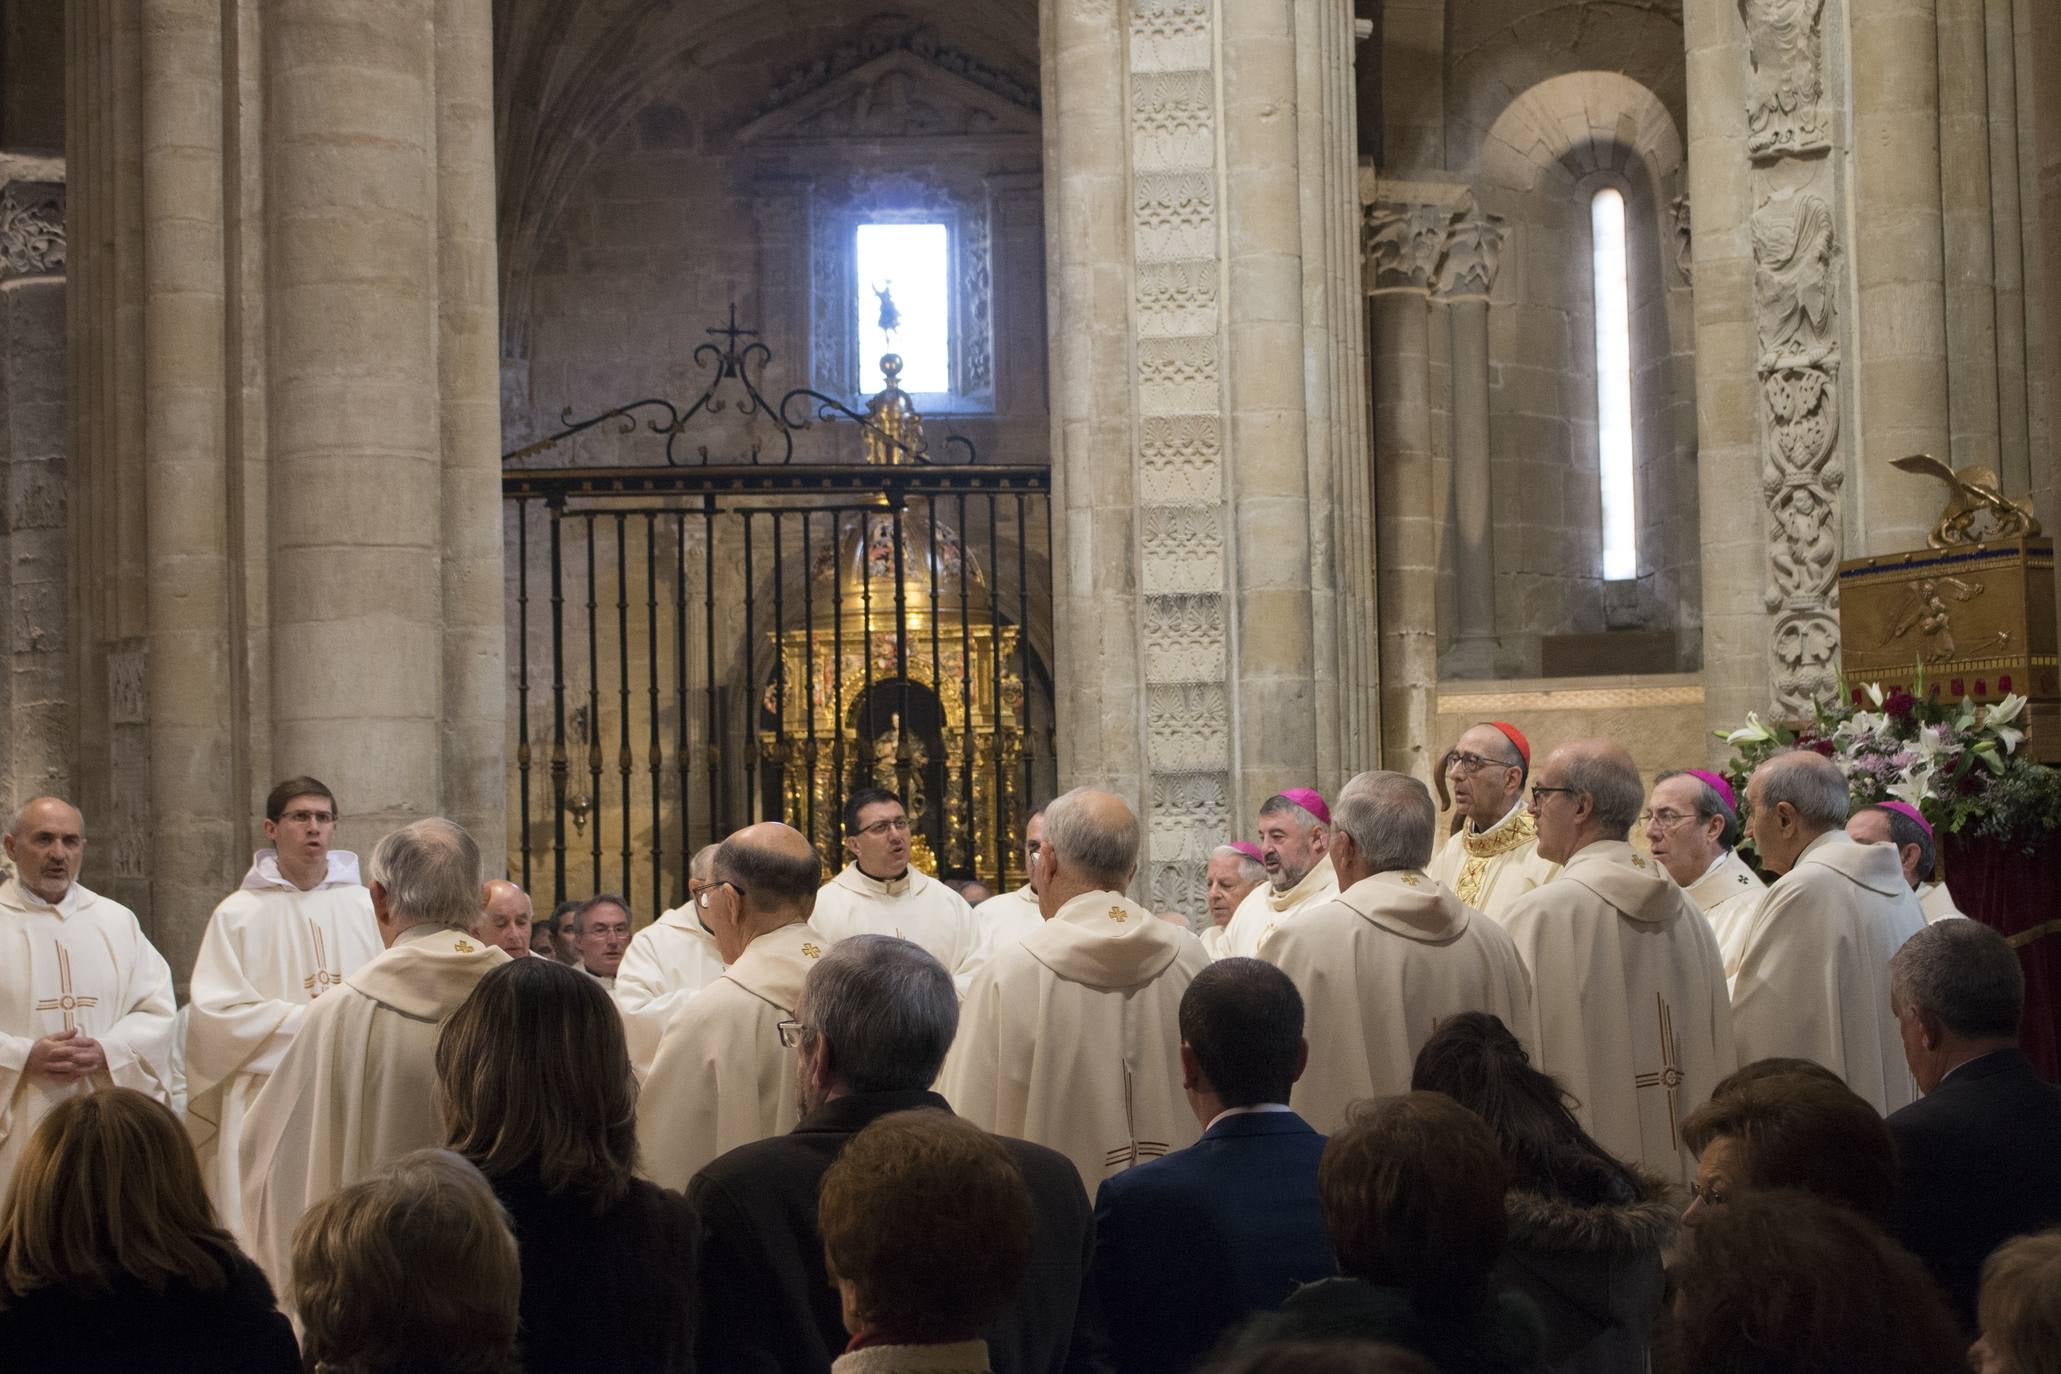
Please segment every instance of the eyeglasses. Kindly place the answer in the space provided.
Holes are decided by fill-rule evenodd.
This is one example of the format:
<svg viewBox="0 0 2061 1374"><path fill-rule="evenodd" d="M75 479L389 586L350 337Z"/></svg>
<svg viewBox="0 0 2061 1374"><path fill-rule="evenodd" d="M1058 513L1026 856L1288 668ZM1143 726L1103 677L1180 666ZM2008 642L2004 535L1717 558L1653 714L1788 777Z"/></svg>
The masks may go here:
<svg viewBox="0 0 2061 1374"><path fill-rule="evenodd" d="M899 816L880 821L860 829L857 834L875 838L882 837L891 832L907 832L910 828L910 822L906 816Z"/></svg>
<svg viewBox="0 0 2061 1374"><path fill-rule="evenodd" d="M776 1023L776 1032L783 1047L789 1049L797 1048L806 1034L812 1034L815 1030L794 1019L785 1019Z"/></svg>
<svg viewBox="0 0 2061 1374"><path fill-rule="evenodd" d="M1472 773L1491 767L1502 768L1515 768L1521 765L1500 760L1487 758L1469 752L1454 750L1445 757L1443 767L1446 772L1458 771Z"/></svg>
<svg viewBox="0 0 2061 1374"><path fill-rule="evenodd" d="M1531 802L1535 806L1543 805L1544 797L1557 793L1561 794L1578 795L1581 790L1567 787L1554 787L1535 784L1530 789Z"/></svg>
<svg viewBox="0 0 2061 1374"><path fill-rule="evenodd" d="M326 825L334 822L336 818L334 812L326 811L295 810L283 813L279 820L300 825Z"/></svg>
<svg viewBox="0 0 2061 1374"><path fill-rule="evenodd" d="M1703 1185L1692 1182L1688 1189L1692 1202L1700 1203L1705 1209L1709 1209L1724 1206L1727 1200L1724 1192L1714 1184Z"/></svg>
<svg viewBox="0 0 2061 1374"><path fill-rule="evenodd" d="M711 898L718 888L728 888L734 893L740 906L745 902L747 895L746 890L739 885L728 880L715 880L704 885L694 896L697 920L704 932L713 937L714 933L701 913L709 907Z"/></svg>
<svg viewBox="0 0 2061 1374"><path fill-rule="evenodd" d="M1656 825L1665 830L1670 830L1698 818L1692 813L1679 813L1671 810L1663 809L1656 811L1643 811L1639 817L1639 824L1643 826Z"/></svg>

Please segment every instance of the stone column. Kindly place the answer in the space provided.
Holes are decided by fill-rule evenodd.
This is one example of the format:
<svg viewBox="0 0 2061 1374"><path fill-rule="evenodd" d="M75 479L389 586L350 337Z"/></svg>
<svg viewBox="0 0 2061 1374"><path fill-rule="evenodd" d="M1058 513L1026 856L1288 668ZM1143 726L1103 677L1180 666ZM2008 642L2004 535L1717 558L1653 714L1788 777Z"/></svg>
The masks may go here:
<svg viewBox="0 0 2061 1374"><path fill-rule="evenodd" d="M2044 339L2043 353L2046 360L2061 359L2061 234L2055 231L2061 224L2061 84L2049 79L2029 82L2035 92L2037 122L2032 131L2036 153L2028 151L2026 160L2034 170L2038 220L2044 230L2035 261L2042 291L2039 300ZM2027 73L2061 71L2061 11L2052 6L2033 6ZM2044 490L2047 497L2045 516L2056 517L2061 500L2061 445L2053 445L2049 452L2033 454L2035 491ZM2045 389L2049 407L2059 390L2050 375Z"/></svg>
<svg viewBox="0 0 2061 1374"><path fill-rule="evenodd" d="M1446 225L1436 279L1436 296L1449 311L1452 390L1452 504L1456 537L1452 560L1456 575L1456 641L1439 665L1442 677L1490 677L1496 673L1495 572L1489 438L1489 372L1488 305L1504 234L1501 218L1479 213L1469 201L1451 215Z"/></svg>
<svg viewBox="0 0 2061 1374"><path fill-rule="evenodd" d="M1857 439L1856 493L1862 533L1856 553L1888 553L1922 547L1940 504L1938 488L1890 467L1896 457L1923 451L1953 463L1947 379L1954 362L1947 349L1941 190L1940 36L1936 0L1845 0L1849 58L1845 76L1850 95L1854 325L1852 332ZM1802 18L1813 6L1764 2L1748 8L1797 11ZM1786 52L1777 32L1769 29L1770 47Z"/></svg>
<svg viewBox="0 0 2061 1374"><path fill-rule="evenodd" d="M1943 241L1943 321L1953 462L1998 467L2001 447L1999 354L2005 343L1997 293L1999 252L2008 246L1998 240L1992 195L1989 64L1984 0L1936 0L1939 101L1938 129Z"/></svg>

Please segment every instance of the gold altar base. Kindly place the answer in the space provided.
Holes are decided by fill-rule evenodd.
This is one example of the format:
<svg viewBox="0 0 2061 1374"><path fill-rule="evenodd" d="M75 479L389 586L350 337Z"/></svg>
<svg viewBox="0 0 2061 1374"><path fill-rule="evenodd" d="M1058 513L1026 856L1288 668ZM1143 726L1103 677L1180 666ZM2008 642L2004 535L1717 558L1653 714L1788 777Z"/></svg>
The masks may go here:
<svg viewBox="0 0 2061 1374"><path fill-rule="evenodd" d="M1995 703L2011 692L2029 697L2027 754L2043 763L2061 762L2061 664L2057 664L2053 541L2048 538L2022 538L1845 561L1839 565L1842 681L1850 695L1868 682L1913 691L1921 668L1927 695L1951 702L1965 696L1980 704Z"/></svg>

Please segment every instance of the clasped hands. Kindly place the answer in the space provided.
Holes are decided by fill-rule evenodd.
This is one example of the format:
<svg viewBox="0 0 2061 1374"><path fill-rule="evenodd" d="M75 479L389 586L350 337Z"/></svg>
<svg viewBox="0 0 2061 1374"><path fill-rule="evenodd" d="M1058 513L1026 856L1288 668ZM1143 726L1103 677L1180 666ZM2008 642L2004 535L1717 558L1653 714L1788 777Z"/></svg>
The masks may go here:
<svg viewBox="0 0 2061 1374"><path fill-rule="evenodd" d="M73 1028L34 1040L27 1059L26 1073L40 1075L59 1082L76 1082L108 1067L102 1044Z"/></svg>

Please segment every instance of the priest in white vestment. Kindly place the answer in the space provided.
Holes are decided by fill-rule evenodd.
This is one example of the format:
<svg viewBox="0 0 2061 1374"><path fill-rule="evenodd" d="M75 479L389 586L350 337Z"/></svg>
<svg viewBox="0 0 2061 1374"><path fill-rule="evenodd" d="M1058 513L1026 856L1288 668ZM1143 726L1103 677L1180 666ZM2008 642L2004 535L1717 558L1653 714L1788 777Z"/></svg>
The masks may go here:
<svg viewBox="0 0 2061 1374"><path fill-rule="evenodd" d="M1907 883L1912 887L1928 924L1947 919L1965 919L1965 913L1958 910L1944 882L1936 881L1937 857L1934 829L1917 807L1897 799L1863 807L1851 813L1845 825L1846 833L1861 844L1889 844L1897 854Z"/></svg>
<svg viewBox="0 0 2061 1374"><path fill-rule="evenodd" d="M532 930L534 911L532 899L520 886L506 879L489 879L483 887L481 908L470 928L472 934L486 943L496 945L512 958L525 958L533 955Z"/></svg>
<svg viewBox="0 0 2061 1374"><path fill-rule="evenodd" d="M843 815L845 846L852 861L818 892L810 923L831 943L861 933L893 935L921 945L952 972L962 989L971 976L980 933L971 907L954 891L911 865L910 824L900 800L883 788L858 789L846 800Z"/></svg>
<svg viewBox="0 0 2061 1374"><path fill-rule="evenodd" d="M1554 877L1557 866L1539 856L1534 818L1524 805L1524 788L1531 762L1529 739L1508 722L1488 722L1469 727L1446 756L1444 765L1456 808L1465 817L1462 826L1437 850L1427 874L1455 893L1462 904L1499 919L1512 902Z"/></svg>
<svg viewBox="0 0 2061 1374"><path fill-rule="evenodd" d="M1206 904L1210 924L1199 934L1205 949L1213 959L1227 957L1223 942L1225 932L1239 907L1247 897L1268 878L1261 850L1251 842L1239 841L1221 845L1212 852L1206 867Z"/></svg>
<svg viewBox="0 0 2061 1374"><path fill-rule="evenodd" d="M282 1295L288 1292L293 1230L310 1207L416 1149L443 1144L446 1134L435 1101L434 1051L440 1022L463 1002L481 978L509 956L468 932L481 896L481 860L477 845L463 828L444 818L426 818L385 836L373 850L369 895L385 950L311 1004L285 1057L256 1094L244 1122L238 1161L249 1250Z"/></svg>
<svg viewBox="0 0 2061 1374"><path fill-rule="evenodd" d="M215 1209L225 1228L243 1238L241 1179L238 1164L245 1119L260 1089L285 1056L312 1005L383 951L384 945L355 853L330 848L338 818L335 797L323 783L306 777L285 781L268 796L263 832L275 847L258 851L238 890L222 900L211 915L194 967L184 1037L188 1100L186 1120Z"/></svg>
<svg viewBox="0 0 2061 1374"><path fill-rule="evenodd" d="M61 799L39 796L15 814L3 844L15 873L0 884L0 1199L27 1140L44 1116L66 1099L111 1086L129 1087L166 1102L175 1013L170 970L127 907L90 891L76 881L84 851L84 821L79 812Z"/></svg>
<svg viewBox="0 0 2061 1374"><path fill-rule="evenodd" d="M1644 791L1636 765L1621 746L1595 739L1556 749L1536 774L1531 801L1542 859L1562 866L1554 879L1513 902L1501 919L1530 970L1539 1027L1532 1058L1578 1102L1577 1115L1588 1134L1618 1158L1680 1183L1693 1177L1695 1161L1679 1140L1679 1124L1737 1064L1731 1013L1719 947L1703 914L1659 864L1637 853L1625 840L1641 809Z"/></svg>
<svg viewBox="0 0 2061 1374"><path fill-rule="evenodd" d="M727 968L708 986L682 1002L664 1029L639 1096L637 1130L643 1172L663 1187L682 1190L700 1169L730 1149L792 1129L798 1117L792 1022L804 978L831 942L809 920L819 874L817 855L801 832L776 821L740 829L723 843L714 860L714 882L695 899Z"/></svg>
<svg viewBox="0 0 2061 1374"><path fill-rule="evenodd" d="M1044 925L1037 894L1037 856L1043 844L1044 807L1037 807L1026 817L1024 832L1027 881L1019 888L989 897L973 908L978 935L967 978L961 981L962 989L970 978L970 973L990 960L1002 949L1012 946Z"/></svg>
<svg viewBox="0 0 2061 1374"><path fill-rule="evenodd" d="M1309 1045L1308 1064L1289 1103L1317 1131L1328 1134L1342 1127L1351 1101L1409 1092L1415 1058L1442 1019L1467 1010L1493 1013L1526 1044L1535 1036L1530 978L1510 936L1494 921L1466 907L1422 871L1433 851L1438 811L1425 784L1402 773L1379 771L1360 774L1348 782L1335 803L1329 853L1343 889L1335 899L1309 908L1267 941L1261 956L1286 971L1304 996Z"/></svg>
<svg viewBox="0 0 2061 1374"><path fill-rule="evenodd" d="M1741 1062L1780 1056L1812 1059L1834 1072L1885 1116L1914 1101L1917 1095L1890 1003L1890 961L1899 947L1927 922L1894 850L1888 845L1858 844L1842 829L1849 807L1848 783L1836 765L1811 750L1793 750L1770 757L1756 769L1747 787L1748 830L1763 864L1780 878L1770 887L1749 934L1732 994Z"/></svg>
<svg viewBox="0 0 2061 1374"><path fill-rule="evenodd" d="M1103 1178L1196 1141L1200 1132L1182 1089L1180 1000L1191 980L1209 961L1198 939L1123 895L1138 867L1140 823L1125 801L1106 792L1075 788L1048 805L1039 864L1042 928L980 969L965 996L958 1033L937 1088L960 1114L989 1130L1042 1144L1071 1158L1091 1194Z"/></svg>
<svg viewBox="0 0 2061 1374"><path fill-rule="evenodd" d="M1257 957L1268 939L1301 912L1338 895L1336 874L1327 853L1330 812L1325 800L1312 789L1290 789L1269 798L1258 810L1259 848L1268 883L1251 891L1240 903L1217 942L1215 957Z"/></svg>
<svg viewBox="0 0 2061 1374"><path fill-rule="evenodd" d="M626 899L614 893L600 893L583 900L569 917L580 970L596 980L612 995L617 974L632 937L634 919Z"/></svg>
<svg viewBox="0 0 2061 1374"><path fill-rule="evenodd" d="M721 846L710 844L695 853L689 865L687 902L660 915L656 920L633 935L618 968L613 993L624 1022L632 1065L640 1079L649 1069L660 1036L680 1004L722 975L725 965L711 933L699 918L698 896L713 883L713 859Z"/></svg>
<svg viewBox="0 0 2061 1374"><path fill-rule="evenodd" d="M1739 957L1766 885L1735 850L1742 835L1734 790L1721 774L1704 770L1673 770L1659 773L1641 820L1650 852L1689 895L1710 924L1723 956L1728 983L1736 975Z"/></svg>

